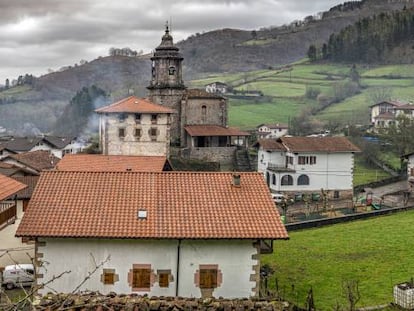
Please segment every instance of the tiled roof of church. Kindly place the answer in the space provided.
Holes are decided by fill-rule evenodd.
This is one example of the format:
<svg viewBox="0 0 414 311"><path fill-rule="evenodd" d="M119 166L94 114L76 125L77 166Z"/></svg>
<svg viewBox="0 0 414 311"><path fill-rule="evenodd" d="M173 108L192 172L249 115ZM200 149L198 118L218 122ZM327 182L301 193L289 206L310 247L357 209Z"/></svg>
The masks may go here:
<svg viewBox="0 0 414 311"><path fill-rule="evenodd" d="M168 113L174 113L174 110L169 108L152 102L145 98L139 98L135 96L130 96L112 104L95 110L98 113Z"/></svg>

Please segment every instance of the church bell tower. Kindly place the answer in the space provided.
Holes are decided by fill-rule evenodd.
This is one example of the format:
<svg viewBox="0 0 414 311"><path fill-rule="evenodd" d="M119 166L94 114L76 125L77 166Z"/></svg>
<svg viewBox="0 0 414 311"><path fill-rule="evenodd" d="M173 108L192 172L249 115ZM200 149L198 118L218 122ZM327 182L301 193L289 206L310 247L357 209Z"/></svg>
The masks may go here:
<svg viewBox="0 0 414 311"><path fill-rule="evenodd" d="M174 109L176 113L171 116L171 138L173 142L178 140L180 136L180 132L181 124L180 120L181 112L181 101L185 92L186 87L185 87L182 76L182 64L183 58L179 51L178 47L174 46L172 37L170 34L168 25L167 23L165 33L162 38L161 44L156 49L151 59L152 63L151 71L152 69L150 84L148 87L149 93L149 98L152 102Z"/></svg>

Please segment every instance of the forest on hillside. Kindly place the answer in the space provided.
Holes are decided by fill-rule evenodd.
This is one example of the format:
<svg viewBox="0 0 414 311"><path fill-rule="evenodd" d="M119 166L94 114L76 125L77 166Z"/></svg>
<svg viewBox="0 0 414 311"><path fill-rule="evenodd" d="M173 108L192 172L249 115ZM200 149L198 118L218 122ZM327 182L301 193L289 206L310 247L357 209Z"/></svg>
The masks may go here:
<svg viewBox="0 0 414 311"><path fill-rule="evenodd" d="M411 63L414 61L414 9L407 9L405 8L401 11L397 11L389 13L382 13L361 19L354 24L345 28L339 32L330 36L328 42L319 47L314 44L309 47L308 56L311 60L317 60L322 59L337 62L366 63L371 63L398 62Z"/></svg>

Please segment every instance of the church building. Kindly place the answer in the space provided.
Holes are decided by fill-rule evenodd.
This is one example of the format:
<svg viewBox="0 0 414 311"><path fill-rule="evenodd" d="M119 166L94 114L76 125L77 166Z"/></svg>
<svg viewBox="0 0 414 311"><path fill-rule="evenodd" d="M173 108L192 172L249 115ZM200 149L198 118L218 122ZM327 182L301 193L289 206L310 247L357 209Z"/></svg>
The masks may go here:
<svg viewBox="0 0 414 311"><path fill-rule="evenodd" d="M182 67L183 57L174 43L167 24L160 44L151 58L152 64L151 77L148 89L148 99L124 99L119 102L97 110L101 115L100 140L102 149L104 154L153 155L169 155L169 148L165 147L166 154L158 154L163 148L154 148L149 144L143 144L146 136L150 138L149 142L164 143L167 139L171 145L177 147L181 156L187 158L193 158L224 163L225 162L231 163L237 148L247 148L247 141L248 133L227 126L228 122L228 106L227 99L219 94L208 93L201 89L187 89L183 80L183 71ZM135 110L138 106L130 105L134 110L120 111L128 105L120 104L124 101L141 101L143 100L157 108L156 117L158 125L165 125L165 129L160 129L157 135L146 135L146 131L140 131L139 127L134 120L134 115L141 113ZM117 113L118 121L103 121L102 115L108 117L111 113ZM118 143L112 143L111 139L116 139ZM156 129L149 129L154 134ZM118 107L114 111L114 106Z"/></svg>

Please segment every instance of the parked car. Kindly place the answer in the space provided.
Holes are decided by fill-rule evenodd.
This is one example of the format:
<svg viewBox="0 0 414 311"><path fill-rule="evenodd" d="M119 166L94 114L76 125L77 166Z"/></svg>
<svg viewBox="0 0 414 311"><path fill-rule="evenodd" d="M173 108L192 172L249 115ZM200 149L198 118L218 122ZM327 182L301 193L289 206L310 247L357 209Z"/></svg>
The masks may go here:
<svg viewBox="0 0 414 311"><path fill-rule="evenodd" d="M18 264L6 266L4 270L0 276L1 284L8 289L13 289L14 287L31 286L34 281L34 266L31 264Z"/></svg>
<svg viewBox="0 0 414 311"><path fill-rule="evenodd" d="M283 194L279 193L272 193L272 198L276 204L280 204L283 200L286 200L286 198Z"/></svg>

